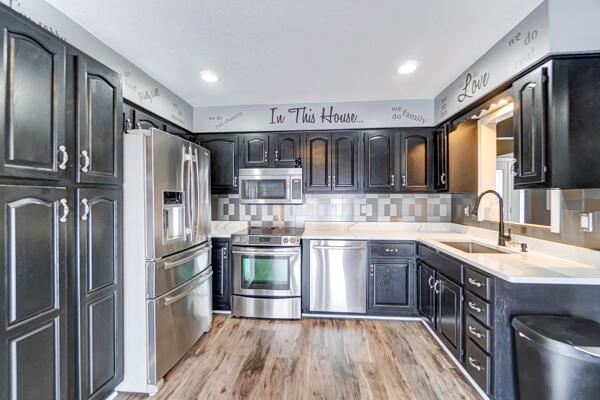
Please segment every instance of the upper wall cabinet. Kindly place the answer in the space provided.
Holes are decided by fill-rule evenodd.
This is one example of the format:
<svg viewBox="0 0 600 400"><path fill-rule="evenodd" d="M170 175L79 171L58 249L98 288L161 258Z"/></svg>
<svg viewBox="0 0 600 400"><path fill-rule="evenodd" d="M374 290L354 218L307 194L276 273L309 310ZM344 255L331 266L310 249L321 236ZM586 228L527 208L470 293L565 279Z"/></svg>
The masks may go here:
<svg viewBox="0 0 600 400"><path fill-rule="evenodd" d="M434 149L433 160L433 175L432 179L433 183L433 189L437 191L447 191L449 187L448 182L448 170L449 166L448 159L448 126L444 126L433 131L433 145Z"/></svg>
<svg viewBox="0 0 600 400"><path fill-rule="evenodd" d="M139 129L148 129L152 128L159 129L165 131L165 123L161 120L139 109L135 108L133 112L134 118L134 128Z"/></svg>
<svg viewBox="0 0 600 400"><path fill-rule="evenodd" d="M0 122L2 137L0 141L0 176L25 177L57 180L67 178L67 161L75 152L67 146L65 132L65 71L66 67L65 46L59 41L40 29L24 23L4 12L0 12L0 23L2 30L0 37L2 51L0 57L3 67L0 73L0 90L3 100L0 110Z"/></svg>
<svg viewBox="0 0 600 400"><path fill-rule="evenodd" d="M400 140L401 156L400 160L401 186L401 190L406 191L426 191L430 189L430 166L433 160L432 147L432 134L430 130L416 129L403 129L400 134Z"/></svg>
<svg viewBox="0 0 600 400"><path fill-rule="evenodd" d="M348 131L347 132L317 133L306 134L304 148L305 159L303 168L305 177L306 192L320 192L325 193L333 191L350 192L356 191L360 189L359 176L359 142L360 132Z"/></svg>
<svg viewBox="0 0 600 400"><path fill-rule="evenodd" d="M119 75L113 71L95 61L80 55L77 59L77 99L78 103L77 112L78 127L77 132L77 153L79 157L79 164L77 170L77 181L85 183L118 184L122 181L122 99Z"/></svg>
<svg viewBox="0 0 600 400"><path fill-rule="evenodd" d="M238 135L233 135L220 134L216 135L201 135L197 137L196 142L197 143L211 152L211 187L213 193L238 193L238 175L239 171L238 156Z"/></svg>
<svg viewBox="0 0 600 400"><path fill-rule="evenodd" d="M376 131L367 131L364 135L364 160L365 164L364 173L364 190L374 192L388 192L395 191L397 187L396 184L398 165L396 161L397 155L396 142L397 136L393 130L378 130Z"/></svg>
<svg viewBox="0 0 600 400"><path fill-rule="evenodd" d="M600 152L600 142L598 135L600 120L600 56L583 56L575 58L560 58L549 61L513 83L513 96L515 101L514 116L515 163L514 169L516 189L538 187L561 188L600 188L600 164L597 159Z"/></svg>
<svg viewBox="0 0 600 400"><path fill-rule="evenodd" d="M300 156L300 145L301 133L296 132L290 133L276 133L268 134L264 133L256 134L245 134L239 136L242 167L247 168L279 167L284 168L295 167L296 161Z"/></svg>

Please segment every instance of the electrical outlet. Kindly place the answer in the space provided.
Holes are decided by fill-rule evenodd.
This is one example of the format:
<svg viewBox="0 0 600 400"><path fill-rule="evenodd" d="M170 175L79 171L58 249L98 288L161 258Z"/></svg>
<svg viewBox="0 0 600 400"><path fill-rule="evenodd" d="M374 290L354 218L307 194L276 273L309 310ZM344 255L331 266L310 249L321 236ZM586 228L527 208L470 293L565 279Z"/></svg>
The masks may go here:
<svg viewBox="0 0 600 400"><path fill-rule="evenodd" d="M367 204L361 204L360 207L360 212L361 216L366 216L367 212Z"/></svg>
<svg viewBox="0 0 600 400"><path fill-rule="evenodd" d="M592 232L593 230L593 213L591 212L587 212L583 213L579 213L580 221L580 230L584 231L585 232Z"/></svg>

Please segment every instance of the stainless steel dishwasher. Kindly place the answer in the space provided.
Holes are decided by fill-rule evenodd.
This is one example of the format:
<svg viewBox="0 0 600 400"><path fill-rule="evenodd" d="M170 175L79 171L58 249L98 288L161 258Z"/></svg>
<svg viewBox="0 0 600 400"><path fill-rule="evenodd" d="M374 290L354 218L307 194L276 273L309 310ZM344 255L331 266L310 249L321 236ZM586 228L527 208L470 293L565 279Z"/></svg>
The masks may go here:
<svg viewBox="0 0 600 400"><path fill-rule="evenodd" d="M310 242L310 311L354 313L366 313L366 294L367 288L366 284L367 270L367 245L366 241L319 240Z"/></svg>

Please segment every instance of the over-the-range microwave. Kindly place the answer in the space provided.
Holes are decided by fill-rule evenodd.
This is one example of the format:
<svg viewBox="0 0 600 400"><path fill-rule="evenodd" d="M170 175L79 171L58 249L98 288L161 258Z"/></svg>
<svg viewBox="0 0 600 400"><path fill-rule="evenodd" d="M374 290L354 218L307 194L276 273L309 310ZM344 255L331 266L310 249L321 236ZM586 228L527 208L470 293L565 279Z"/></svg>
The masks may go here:
<svg viewBox="0 0 600 400"><path fill-rule="evenodd" d="M239 172L240 188L239 193L240 203L245 204L302 204L303 200L303 187L302 168L241 168Z"/></svg>

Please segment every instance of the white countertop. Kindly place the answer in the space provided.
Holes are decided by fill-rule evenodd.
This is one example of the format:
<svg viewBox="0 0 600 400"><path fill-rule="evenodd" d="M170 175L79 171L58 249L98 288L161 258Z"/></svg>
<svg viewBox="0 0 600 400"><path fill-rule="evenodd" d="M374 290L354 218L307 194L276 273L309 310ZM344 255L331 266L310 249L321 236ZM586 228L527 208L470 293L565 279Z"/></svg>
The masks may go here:
<svg viewBox="0 0 600 400"><path fill-rule="evenodd" d="M600 285L600 252L598 251L525 237L513 236L513 242L519 243L526 242L530 250L525 253L519 251L520 246L510 246L503 248L497 246L497 232L489 230L446 223L307 223L302 239L386 240L404 240L417 241L439 250L488 273L513 283L581 284L592 285ZM463 252L440 242L443 241L467 241L472 241L508 251L506 254L474 254ZM559 253L570 258L568 259L558 257Z"/></svg>
<svg viewBox="0 0 600 400"><path fill-rule="evenodd" d="M211 221L211 237L220 238L229 238L233 234L243 230L247 229L249 225L249 221Z"/></svg>

